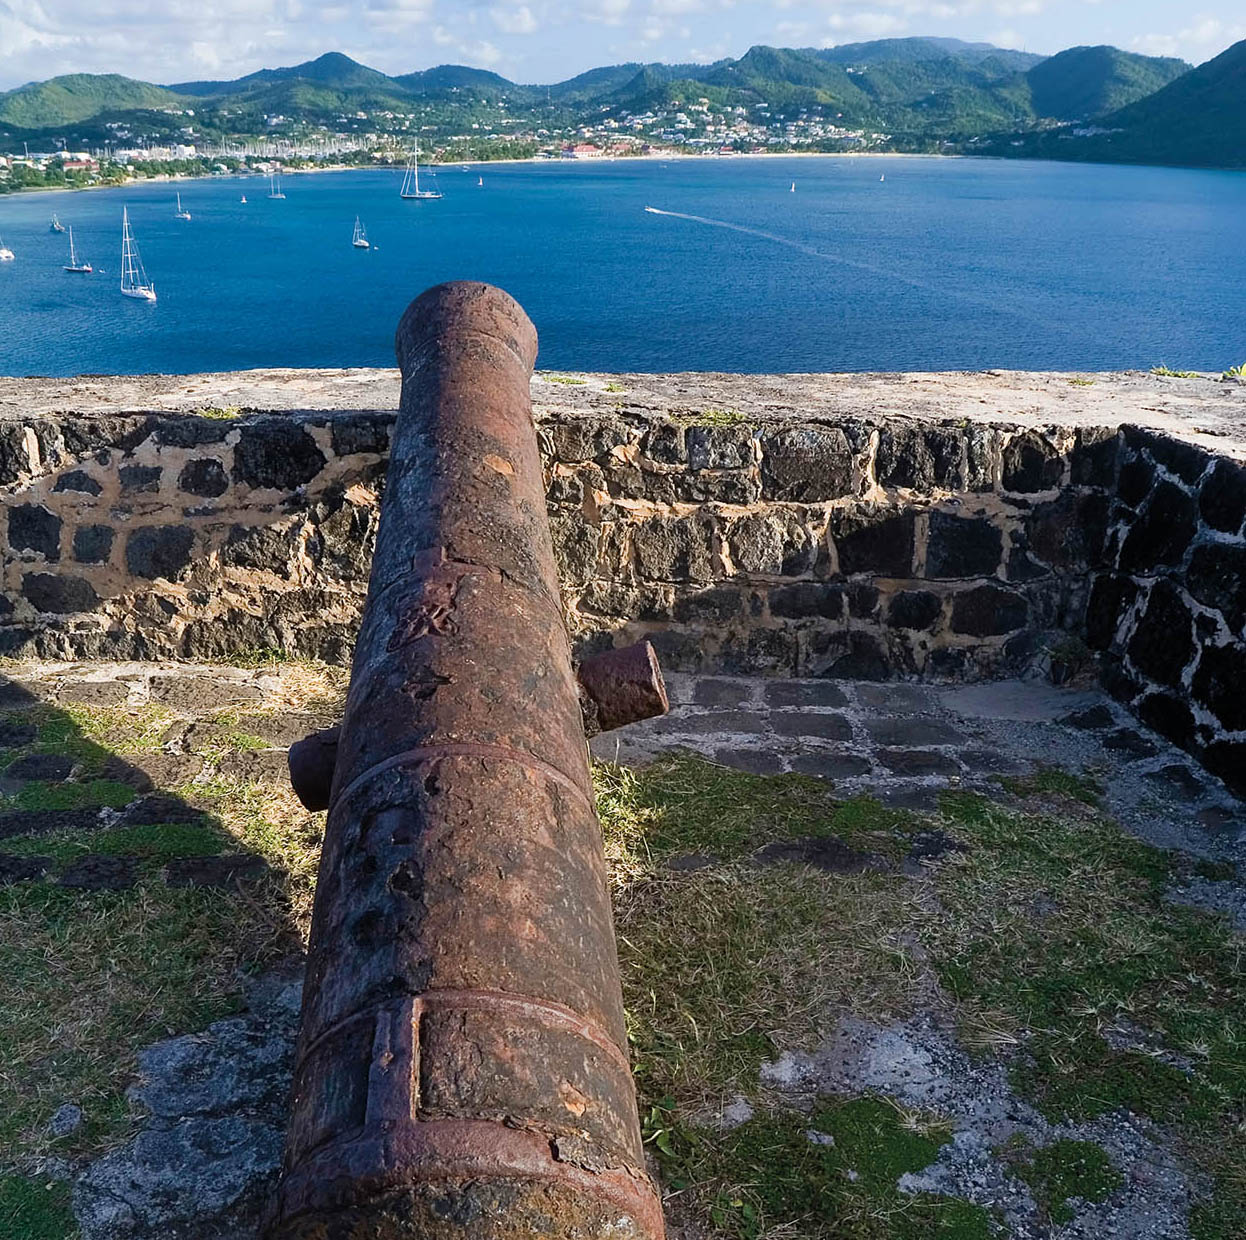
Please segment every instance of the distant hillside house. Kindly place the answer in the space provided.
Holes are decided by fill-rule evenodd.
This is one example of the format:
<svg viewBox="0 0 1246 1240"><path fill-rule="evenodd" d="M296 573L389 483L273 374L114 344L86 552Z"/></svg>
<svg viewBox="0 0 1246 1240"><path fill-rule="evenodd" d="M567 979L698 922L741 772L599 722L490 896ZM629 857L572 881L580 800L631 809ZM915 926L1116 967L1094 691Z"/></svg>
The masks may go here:
<svg viewBox="0 0 1246 1240"><path fill-rule="evenodd" d="M91 172L98 171L98 163L89 157L83 156L66 157L61 160L61 166L64 171L87 171Z"/></svg>
<svg viewBox="0 0 1246 1240"><path fill-rule="evenodd" d="M603 149L593 143L576 143L562 148L561 157L571 159L594 158L603 157L606 153Z"/></svg>

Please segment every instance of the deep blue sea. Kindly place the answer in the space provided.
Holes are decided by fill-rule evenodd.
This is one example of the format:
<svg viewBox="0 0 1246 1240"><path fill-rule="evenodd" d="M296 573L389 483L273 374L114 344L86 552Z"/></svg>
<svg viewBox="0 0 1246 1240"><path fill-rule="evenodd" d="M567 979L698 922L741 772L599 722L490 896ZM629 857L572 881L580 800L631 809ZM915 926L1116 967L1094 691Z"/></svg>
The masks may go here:
<svg viewBox="0 0 1246 1240"><path fill-rule="evenodd" d="M439 202L402 202L399 170L286 176L284 201L269 201L266 179L221 178L92 192L16 195L0 199L0 236L17 258L0 266L0 374L189 372L269 366L392 365L392 333L405 304L428 285L455 277L489 280L517 296L539 328L542 368L595 370L831 371L1008 368L1108 369L1153 366L1216 370L1246 361L1246 174L1205 171L986 160L779 158L492 165L438 170ZM120 218L124 202L159 300L154 306L121 297L118 290ZM103 271L88 277L64 273L68 240L47 230L52 211L74 228L79 251ZM356 214L377 248L361 252L349 244ZM194 219L174 219L175 188Z"/></svg>

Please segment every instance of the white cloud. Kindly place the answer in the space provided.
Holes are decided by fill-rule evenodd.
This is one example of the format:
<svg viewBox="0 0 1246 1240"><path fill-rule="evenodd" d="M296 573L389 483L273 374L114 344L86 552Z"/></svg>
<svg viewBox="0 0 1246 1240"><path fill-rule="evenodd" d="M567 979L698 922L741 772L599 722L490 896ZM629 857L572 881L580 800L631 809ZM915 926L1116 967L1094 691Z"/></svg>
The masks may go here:
<svg viewBox="0 0 1246 1240"><path fill-rule="evenodd" d="M1181 57L1197 64L1214 57L1234 43L1246 37L1246 22L1226 23L1210 15L1198 15L1186 26L1173 33L1156 33L1143 35L1131 40L1131 49L1150 55Z"/></svg>
<svg viewBox="0 0 1246 1240"><path fill-rule="evenodd" d="M495 6L490 9L490 13L497 28L503 33L519 35L531 34L537 31L540 25L528 4L521 4L516 7Z"/></svg>

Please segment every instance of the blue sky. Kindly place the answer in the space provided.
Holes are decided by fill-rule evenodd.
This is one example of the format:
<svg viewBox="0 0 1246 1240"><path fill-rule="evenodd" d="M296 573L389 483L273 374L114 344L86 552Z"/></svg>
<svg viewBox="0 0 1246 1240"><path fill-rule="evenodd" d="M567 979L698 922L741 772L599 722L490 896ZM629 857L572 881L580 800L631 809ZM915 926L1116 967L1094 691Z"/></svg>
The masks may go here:
<svg viewBox="0 0 1246 1240"><path fill-rule="evenodd" d="M1076 44L1111 43L1123 48L1202 62L1246 35L1246 11L1239 0L837 0L0 0L0 89L65 72L117 72L162 83L204 77L233 77L262 67L292 64L337 49L386 72L399 73L450 61L488 67L522 82L556 81L595 65L635 60L704 61L740 54L755 42L783 46L824 46L873 38L925 34L947 35L1048 54Z"/></svg>

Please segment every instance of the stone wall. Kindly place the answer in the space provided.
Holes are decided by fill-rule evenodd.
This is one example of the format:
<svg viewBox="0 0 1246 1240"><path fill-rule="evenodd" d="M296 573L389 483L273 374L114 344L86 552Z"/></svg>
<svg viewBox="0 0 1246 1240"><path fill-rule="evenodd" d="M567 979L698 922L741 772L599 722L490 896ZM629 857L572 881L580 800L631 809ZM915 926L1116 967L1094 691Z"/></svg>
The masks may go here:
<svg viewBox="0 0 1246 1240"><path fill-rule="evenodd" d="M1145 723L1196 755L1240 796L1246 794L1246 469L1238 462L1174 438L1134 427L1122 432L1119 474L1105 546L1108 569L1095 580L1086 617L1086 639L1102 656L1104 685Z"/></svg>
<svg viewBox="0 0 1246 1240"><path fill-rule="evenodd" d="M867 678L973 679L1018 671L1072 635L1101 652L1107 685L1146 722L1198 755L1235 787L1246 790L1246 631L1246 470L1229 455L1152 427L988 414L980 385L964 416L843 412L811 391L807 408L778 407L791 392L772 378L753 387L765 397L746 410L705 407L703 381L678 377L675 393L612 395L624 385L599 377L536 404L569 627L581 652L648 635L672 670ZM328 408L317 411L8 413L0 418L0 473L5 541L0 600L0 654L67 658L209 658L271 648L340 662L349 658L367 582L393 417L386 409ZM881 376L865 407L878 411L905 400L897 380Z"/></svg>

